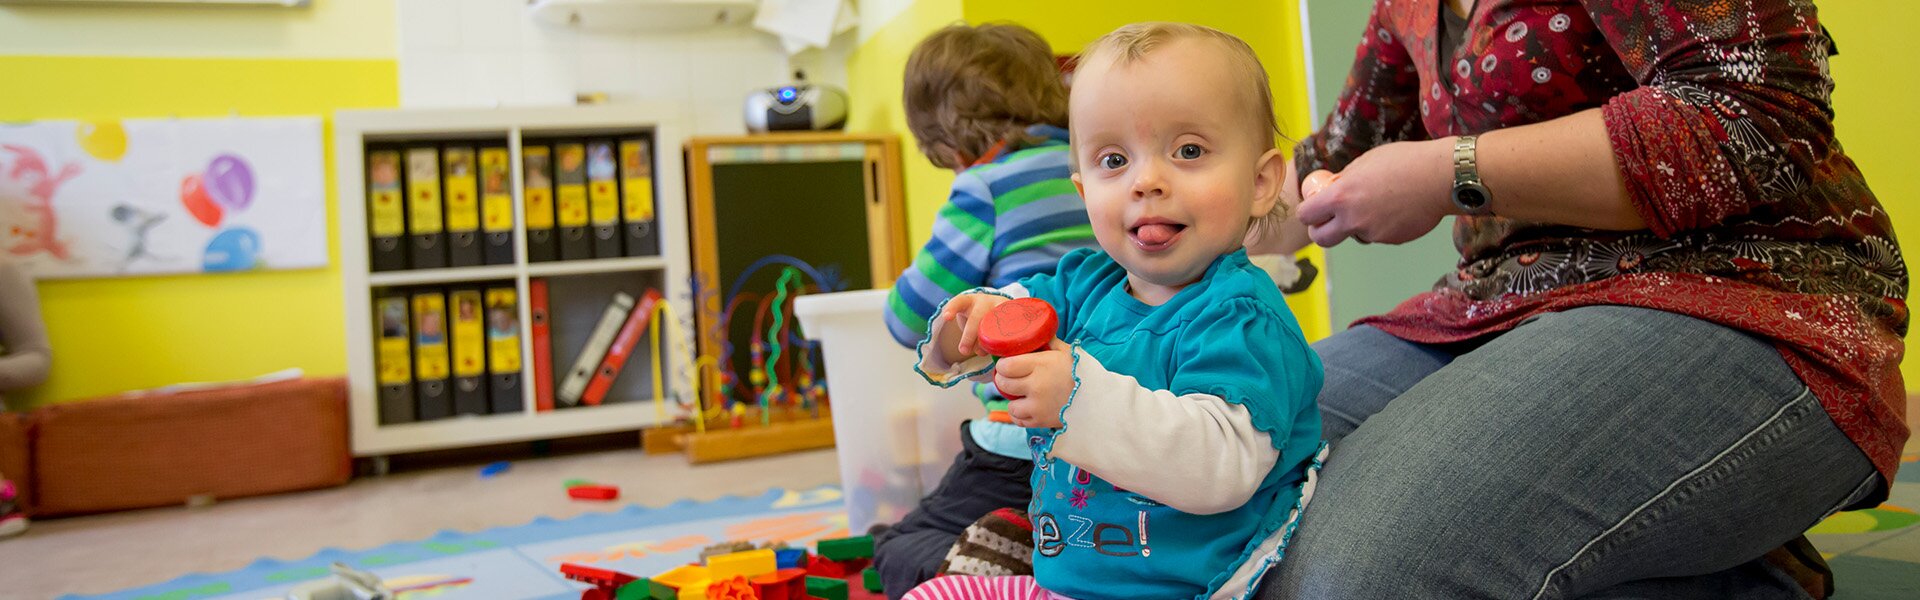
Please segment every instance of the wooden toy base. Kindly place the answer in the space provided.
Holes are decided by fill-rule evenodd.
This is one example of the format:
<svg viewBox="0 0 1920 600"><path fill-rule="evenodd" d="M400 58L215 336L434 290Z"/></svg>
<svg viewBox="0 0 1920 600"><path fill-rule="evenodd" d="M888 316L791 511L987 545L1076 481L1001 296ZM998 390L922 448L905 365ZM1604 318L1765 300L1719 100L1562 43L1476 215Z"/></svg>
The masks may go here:
<svg viewBox="0 0 1920 600"><path fill-rule="evenodd" d="M830 410L823 409L818 416L792 409L776 409L770 424L761 426L758 411L750 408L741 419L742 427L732 428L730 418L710 419L704 433L698 432L688 423L677 423L648 429L642 435L642 445L647 454L659 454L684 451L692 464L698 464L780 454L806 450L835 447Z"/></svg>

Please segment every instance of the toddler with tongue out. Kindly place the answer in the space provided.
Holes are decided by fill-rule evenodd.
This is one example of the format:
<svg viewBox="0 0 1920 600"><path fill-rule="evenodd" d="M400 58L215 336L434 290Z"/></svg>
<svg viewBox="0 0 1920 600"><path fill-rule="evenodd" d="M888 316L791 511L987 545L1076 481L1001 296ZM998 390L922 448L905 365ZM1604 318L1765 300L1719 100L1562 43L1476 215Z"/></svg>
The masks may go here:
<svg viewBox="0 0 1920 600"><path fill-rule="evenodd" d="M1268 274L1249 263L1242 243L1285 215L1279 198L1286 160L1274 146L1275 129L1266 74L1245 42L1217 30L1184 24L1148 23L1125 26L1092 43L1083 54L1069 98L1074 182L1083 197L1100 249L1065 254L1053 274L1031 276L1004 288L975 290L955 297L936 311L916 369L938 386L987 375L1013 401L1007 412L1026 430L1033 457L1033 577L941 577L916 588L906 598L1240 598L1250 596L1261 575L1279 560L1310 495L1323 452L1315 398L1322 383L1322 367ZM1020 296L1043 299L1059 312L1058 333L1046 349L996 361L979 349L978 328L989 309Z"/></svg>

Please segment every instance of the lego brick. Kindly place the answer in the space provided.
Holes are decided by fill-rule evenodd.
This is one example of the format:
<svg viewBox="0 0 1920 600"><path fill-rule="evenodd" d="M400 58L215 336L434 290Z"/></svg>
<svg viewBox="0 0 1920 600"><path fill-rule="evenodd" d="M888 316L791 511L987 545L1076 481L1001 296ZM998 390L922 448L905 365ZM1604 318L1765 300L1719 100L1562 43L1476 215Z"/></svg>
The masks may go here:
<svg viewBox="0 0 1920 600"><path fill-rule="evenodd" d="M650 600L652 593L652 585L649 579L643 578L638 578L619 587L614 596L614 600Z"/></svg>
<svg viewBox="0 0 1920 600"><path fill-rule="evenodd" d="M874 544L871 536L860 536L856 537L819 540L816 544L818 554L828 559L838 561L844 561L856 559L869 558L874 555Z"/></svg>
<svg viewBox="0 0 1920 600"><path fill-rule="evenodd" d="M706 563L712 578L717 581L729 579L736 576L752 577L775 572L777 568L777 560L774 551L762 549L744 552L740 552L710 557Z"/></svg>
<svg viewBox="0 0 1920 600"><path fill-rule="evenodd" d="M655 583L665 586L676 592L675 600L704 600L707 596L707 590L713 579L710 571L707 567L699 565L683 565L651 578Z"/></svg>
<svg viewBox="0 0 1920 600"><path fill-rule="evenodd" d="M776 556L776 565L778 569L788 569L797 568L804 569L807 565L807 552L803 549L790 548L775 550Z"/></svg>
<svg viewBox="0 0 1920 600"><path fill-rule="evenodd" d="M568 495L575 499L600 500L605 501L617 499L620 491L617 486L603 485L580 485L567 488Z"/></svg>
<svg viewBox="0 0 1920 600"><path fill-rule="evenodd" d="M848 600L849 588L846 581L840 579L812 576L808 576L806 582L808 595L826 600Z"/></svg>
<svg viewBox="0 0 1920 600"><path fill-rule="evenodd" d="M883 587L882 581L880 576L876 569L872 568L867 568L862 573L863 586L867 591L878 593L882 591Z"/></svg>

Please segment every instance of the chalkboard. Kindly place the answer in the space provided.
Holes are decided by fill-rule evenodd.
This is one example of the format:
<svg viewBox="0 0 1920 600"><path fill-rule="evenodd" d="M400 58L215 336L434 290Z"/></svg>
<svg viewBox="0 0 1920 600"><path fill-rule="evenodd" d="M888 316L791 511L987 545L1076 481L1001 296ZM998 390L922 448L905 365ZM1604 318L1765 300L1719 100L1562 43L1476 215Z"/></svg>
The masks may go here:
<svg viewBox="0 0 1920 600"><path fill-rule="evenodd" d="M733 138L695 138L688 143L688 158L696 288L700 289L700 353L730 367L738 385L734 399L752 400L750 373L755 363L752 342L756 331L764 338L778 309L771 302L789 265L802 274L789 283L786 307L795 293L868 289L890 283L906 265L904 218L899 197L897 144L891 137L825 134L737 137ZM792 386L793 344L783 339L782 384ZM789 313L781 315L783 327L790 332L795 326ZM731 348L730 356L721 356L721 348ZM816 362L814 373L824 373Z"/></svg>

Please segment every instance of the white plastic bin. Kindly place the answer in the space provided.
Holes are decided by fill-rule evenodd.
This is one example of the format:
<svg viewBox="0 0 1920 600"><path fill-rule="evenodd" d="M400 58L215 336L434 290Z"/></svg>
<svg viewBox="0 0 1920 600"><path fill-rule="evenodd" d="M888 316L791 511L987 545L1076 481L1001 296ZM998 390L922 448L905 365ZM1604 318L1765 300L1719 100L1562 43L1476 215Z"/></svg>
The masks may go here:
<svg viewBox="0 0 1920 600"><path fill-rule="evenodd" d="M867 290L796 297L793 309L809 339L820 341L831 402L840 471L851 532L862 533L872 524L896 522L935 487L960 448L959 424L967 419L984 417L984 408L965 385L943 390L927 384L912 369L916 353L894 342L883 320L888 290Z"/></svg>

